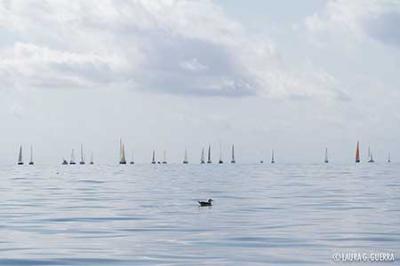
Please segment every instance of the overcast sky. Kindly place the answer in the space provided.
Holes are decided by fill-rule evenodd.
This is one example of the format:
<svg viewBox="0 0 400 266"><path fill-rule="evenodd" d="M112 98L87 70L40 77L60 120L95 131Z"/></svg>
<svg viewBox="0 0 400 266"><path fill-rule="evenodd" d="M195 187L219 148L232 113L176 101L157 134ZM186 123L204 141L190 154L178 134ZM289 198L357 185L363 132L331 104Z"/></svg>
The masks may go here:
<svg viewBox="0 0 400 266"><path fill-rule="evenodd" d="M356 140L360 140L365 156L367 145L371 146L378 161L385 160L389 150L394 160L400 157L400 69L400 2L396 0L305 0L299 1L243 0L50 0L0 0L0 162L14 163L19 144L24 145L26 152L33 143L37 161L59 163L62 157L68 157L72 148L78 149L82 142L87 152L93 151L98 162L118 160L119 137L123 137L128 155L134 150L137 161L149 162L153 147L160 154L166 149L170 161L181 161L186 146L190 161L199 161L201 147L212 144L216 160L221 145L227 160L231 143L236 143L237 160L249 162L269 158L271 149L275 149L278 162L322 162L325 146L329 148L332 161L353 161Z"/></svg>

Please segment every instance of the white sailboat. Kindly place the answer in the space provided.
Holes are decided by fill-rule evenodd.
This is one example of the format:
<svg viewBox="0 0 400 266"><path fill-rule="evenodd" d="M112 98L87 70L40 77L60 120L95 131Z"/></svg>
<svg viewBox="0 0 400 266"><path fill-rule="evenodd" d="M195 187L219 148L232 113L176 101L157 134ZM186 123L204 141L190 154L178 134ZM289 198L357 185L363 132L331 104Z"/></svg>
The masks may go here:
<svg viewBox="0 0 400 266"><path fill-rule="evenodd" d="M391 163L391 155L392 154L388 153L388 158L387 162L390 163Z"/></svg>
<svg viewBox="0 0 400 266"><path fill-rule="evenodd" d="M152 164L156 164L155 151L156 150L153 150L152 159Z"/></svg>
<svg viewBox="0 0 400 266"><path fill-rule="evenodd" d="M328 156L328 148L326 148L325 151L325 156L324 163L329 163Z"/></svg>
<svg viewBox="0 0 400 266"><path fill-rule="evenodd" d="M92 166L94 163L94 157L93 159L94 155L93 157L93 152L91 152L90 163Z"/></svg>
<svg viewBox="0 0 400 266"><path fill-rule="evenodd" d="M85 164L83 150L83 146L81 143L81 157L80 164L83 165Z"/></svg>
<svg viewBox="0 0 400 266"><path fill-rule="evenodd" d="M23 165L24 164L22 156L22 146L20 146L19 151L18 160L17 164L19 165Z"/></svg>
<svg viewBox="0 0 400 266"><path fill-rule="evenodd" d="M232 147L231 153L232 151L231 157L232 155L231 159L231 163L234 164L236 163L235 156L235 149L233 144Z"/></svg>
<svg viewBox="0 0 400 266"><path fill-rule="evenodd" d="M134 159L134 152L132 152L132 155L130 163L131 165L135 164Z"/></svg>
<svg viewBox="0 0 400 266"><path fill-rule="evenodd" d="M207 163L210 164L212 163L211 156L211 147L209 144L208 153L208 158Z"/></svg>
<svg viewBox="0 0 400 266"><path fill-rule="evenodd" d="M204 164L205 164L205 157L204 148L202 148L201 157L201 162L199 163Z"/></svg>
<svg viewBox="0 0 400 266"><path fill-rule="evenodd" d="M271 164L274 164L275 162L275 154L273 149L272 151L271 160Z"/></svg>
<svg viewBox="0 0 400 266"><path fill-rule="evenodd" d="M222 146L220 143L220 155L218 163L221 164L223 164L224 163L222 157Z"/></svg>
<svg viewBox="0 0 400 266"><path fill-rule="evenodd" d="M76 163L75 160L74 149L72 149L70 163L68 164L73 165L77 164Z"/></svg>
<svg viewBox="0 0 400 266"><path fill-rule="evenodd" d="M34 165L33 156L33 149L31 144L30 149L30 158L29 165Z"/></svg>
<svg viewBox="0 0 400 266"><path fill-rule="evenodd" d="M368 163L374 163L375 162L373 158L373 155L371 151L370 147L368 147L368 159L369 157Z"/></svg>
<svg viewBox="0 0 400 266"><path fill-rule="evenodd" d="M189 162L188 161L188 157L187 150L185 147L185 150L183 164L188 164Z"/></svg>
<svg viewBox="0 0 400 266"><path fill-rule="evenodd" d="M123 165L127 164L126 163L125 151L124 144L123 145L122 140L120 140L120 161L119 163Z"/></svg>
<svg viewBox="0 0 400 266"><path fill-rule="evenodd" d="M166 153L165 149L163 152L163 159L162 164L167 164Z"/></svg>

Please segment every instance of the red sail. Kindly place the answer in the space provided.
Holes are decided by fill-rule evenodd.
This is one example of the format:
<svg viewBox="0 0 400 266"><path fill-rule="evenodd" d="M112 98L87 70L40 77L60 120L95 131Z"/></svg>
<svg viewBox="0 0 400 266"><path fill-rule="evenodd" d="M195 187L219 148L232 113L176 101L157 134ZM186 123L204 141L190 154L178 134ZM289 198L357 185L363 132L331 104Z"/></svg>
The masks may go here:
<svg viewBox="0 0 400 266"><path fill-rule="evenodd" d="M355 159L356 163L358 163L360 162L360 153L359 146L359 142L357 142L356 155L356 161Z"/></svg>

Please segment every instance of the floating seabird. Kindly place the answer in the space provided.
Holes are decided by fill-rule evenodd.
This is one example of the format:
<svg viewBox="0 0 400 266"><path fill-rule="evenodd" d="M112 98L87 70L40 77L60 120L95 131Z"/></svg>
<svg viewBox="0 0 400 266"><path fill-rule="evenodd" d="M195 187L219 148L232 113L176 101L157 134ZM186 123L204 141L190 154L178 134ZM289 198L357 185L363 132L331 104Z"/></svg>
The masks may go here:
<svg viewBox="0 0 400 266"><path fill-rule="evenodd" d="M202 207L212 206L213 199L212 201L212 199L208 199L208 201L199 201L197 202L201 205L199 206Z"/></svg>

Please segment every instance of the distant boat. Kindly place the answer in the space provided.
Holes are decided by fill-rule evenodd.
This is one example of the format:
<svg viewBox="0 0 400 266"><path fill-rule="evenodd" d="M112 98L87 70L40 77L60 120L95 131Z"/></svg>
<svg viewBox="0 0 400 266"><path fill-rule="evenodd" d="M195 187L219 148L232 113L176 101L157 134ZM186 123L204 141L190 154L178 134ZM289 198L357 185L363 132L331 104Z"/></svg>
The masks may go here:
<svg viewBox="0 0 400 266"><path fill-rule="evenodd" d="M368 159L369 157L368 163L374 163L375 162L373 158L373 155L370 149L370 147L368 147Z"/></svg>
<svg viewBox="0 0 400 266"><path fill-rule="evenodd" d="M211 147L209 144L208 153L208 157L207 164L211 164L212 163L211 156Z"/></svg>
<svg viewBox="0 0 400 266"><path fill-rule="evenodd" d="M93 153L92 151L91 155L90 164L93 165L94 164Z"/></svg>
<svg viewBox="0 0 400 266"><path fill-rule="evenodd" d="M152 164L156 164L157 163L155 157L155 150L153 150L152 159Z"/></svg>
<svg viewBox="0 0 400 266"><path fill-rule="evenodd" d="M64 158L63 157L62 165L68 165L68 161Z"/></svg>
<svg viewBox="0 0 400 266"><path fill-rule="evenodd" d="M260 164L263 164L265 162L262 160L260 160Z"/></svg>
<svg viewBox="0 0 400 266"><path fill-rule="evenodd" d="M360 152L359 145L359 141L357 142L356 153L355 162L358 163L360 163Z"/></svg>
<svg viewBox="0 0 400 266"><path fill-rule="evenodd" d="M123 165L124 165L128 162L126 162L125 150L124 143L123 145L122 140L120 140L120 161L119 163Z"/></svg>
<svg viewBox="0 0 400 266"><path fill-rule="evenodd" d="M189 162L188 161L188 157L187 150L185 147L185 150L183 164L188 164Z"/></svg>
<svg viewBox="0 0 400 266"><path fill-rule="evenodd" d="M68 164L73 165L77 164L75 162L75 160L74 149L72 149L70 163Z"/></svg>
<svg viewBox="0 0 400 266"><path fill-rule="evenodd" d="M132 152L132 155L130 163L131 165L135 164L134 159L134 152Z"/></svg>
<svg viewBox="0 0 400 266"><path fill-rule="evenodd" d="M387 162L390 163L391 163L391 155L392 154L388 153L388 158Z"/></svg>
<svg viewBox="0 0 400 266"><path fill-rule="evenodd" d="M218 163L221 164L223 164L224 163L222 157L222 147L220 144L220 155Z"/></svg>
<svg viewBox="0 0 400 266"><path fill-rule="evenodd" d="M275 164L275 154L273 149L272 151L271 160L271 164Z"/></svg>
<svg viewBox="0 0 400 266"><path fill-rule="evenodd" d="M235 152L234 145L232 145L232 150L231 151L232 155L231 153L232 158L231 159L231 163L234 164L236 163L235 156Z"/></svg>
<svg viewBox="0 0 400 266"><path fill-rule="evenodd" d="M19 151L18 160L17 164L19 165L23 165L24 164L22 156L22 146L20 146Z"/></svg>
<svg viewBox="0 0 400 266"><path fill-rule="evenodd" d="M80 164L83 165L85 164L83 152L83 146L81 143L81 157Z"/></svg>
<svg viewBox="0 0 400 266"><path fill-rule="evenodd" d="M328 148L326 148L325 151L325 157L324 161L325 163L329 163L328 156Z"/></svg>
<svg viewBox="0 0 400 266"><path fill-rule="evenodd" d="M33 149L31 144L30 151L30 158L29 165L34 165L33 156Z"/></svg>
<svg viewBox="0 0 400 266"><path fill-rule="evenodd" d="M166 152L164 149L163 154L163 159L162 164L167 164L167 157L166 159L167 155L166 157Z"/></svg>
<svg viewBox="0 0 400 266"><path fill-rule="evenodd" d="M202 148L201 157L201 162L199 163L204 164L205 164L205 155L204 148Z"/></svg>

